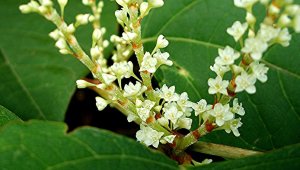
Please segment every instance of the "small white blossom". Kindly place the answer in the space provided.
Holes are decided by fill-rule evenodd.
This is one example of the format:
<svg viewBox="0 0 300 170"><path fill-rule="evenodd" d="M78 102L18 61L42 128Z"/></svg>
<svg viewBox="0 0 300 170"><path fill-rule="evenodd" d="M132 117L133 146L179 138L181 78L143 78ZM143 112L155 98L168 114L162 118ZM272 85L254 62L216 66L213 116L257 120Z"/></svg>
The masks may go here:
<svg viewBox="0 0 300 170"><path fill-rule="evenodd" d="M266 74L269 69L267 66L266 68L264 64L261 64L257 62L253 62L250 66L252 70L254 75L259 81L263 82L263 83L267 81L267 79L268 79Z"/></svg>
<svg viewBox="0 0 300 170"><path fill-rule="evenodd" d="M155 49L166 48L164 47L168 46L169 42L165 39L163 35L159 35L158 40L157 38L157 43Z"/></svg>
<svg viewBox="0 0 300 170"><path fill-rule="evenodd" d="M104 99L100 97L96 97L96 105L98 110L101 111L110 103Z"/></svg>
<svg viewBox="0 0 300 170"><path fill-rule="evenodd" d="M157 69L161 64L165 64L169 66L170 66L174 63L170 60L168 60L169 55L170 56L168 52L161 53L160 49L159 51L158 49L157 52L152 56L155 58L156 58L158 63L157 64Z"/></svg>
<svg viewBox="0 0 300 170"><path fill-rule="evenodd" d="M225 123L222 127L228 134L229 132L230 134L231 130L236 137L240 136L240 132L239 134L238 128L242 126L241 118L237 118L239 119L233 119L226 122Z"/></svg>
<svg viewBox="0 0 300 170"><path fill-rule="evenodd" d="M155 8L160 7L164 5L164 1L162 0L148 0L149 6L152 6L150 7Z"/></svg>
<svg viewBox="0 0 300 170"><path fill-rule="evenodd" d="M145 144L147 146L152 145L156 148L158 147L160 138L162 137L164 133L162 132L158 132L154 130L149 127L143 127L141 124L141 130L140 130L136 133L136 137L139 142L140 140L140 142Z"/></svg>
<svg viewBox="0 0 300 170"><path fill-rule="evenodd" d="M252 94L256 92L256 87L254 85L256 81L256 79L254 75L252 74L248 75L247 72L243 71L240 75L236 77L235 82L237 86L236 87L235 92L240 92L244 90L245 90L250 94Z"/></svg>
<svg viewBox="0 0 300 170"><path fill-rule="evenodd" d="M171 122L175 125L177 124L177 120L183 115L183 112L179 111L178 110L176 106L176 104L170 104L170 107L168 108L163 108L164 113L165 111L164 117L170 120L171 120Z"/></svg>
<svg viewBox="0 0 300 170"><path fill-rule="evenodd" d="M260 0L260 3L266 5L268 4L270 0Z"/></svg>
<svg viewBox="0 0 300 170"><path fill-rule="evenodd" d="M168 127L169 123L169 120L167 118L163 117L160 118L156 120L163 126L166 127Z"/></svg>
<svg viewBox="0 0 300 170"><path fill-rule="evenodd" d="M67 49L68 47L68 46L64 38L59 38L55 44L56 47L60 49Z"/></svg>
<svg viewBox="0 0 300 170"><path fill-rule="evenodd" d="M277 29L271 26L267 25L266 25L262 23L260 26L260 28L258 32L257 37L263 40L263 41L267 42L276 37L277 37L280 31L280 29Z"/></svg>
<svg viewBox="0 0 300 170"><path fill-rule="evenodd" d="M76 29L73 23L71 24L67 27L66 31L70 34L74 33Z"/></svg>
<svg viewBox="0 0 300 170"><path fill-rule="evenodd" d="M82 0L82 3L87 6L93 5L92 4L92 0Z"/></svg>
<svg viewBox="0 0 300 170"><path fill-rule="evenodd" d="M211 105L207 105L207 101L205 99L201 99L198 103L197 101L197 105L196 103L193 103L192 107L195 111L195 116L197 116L202 113L210 109L211 109L212 106Z"/></svg>
<svg viewBox="0 0 300 170"><path fill-rule="evenodd" d="M127 42L131 42L132 41L137 37L137 34L135 33L127 32L123 32L122 34L122 38Z"/></svg>
<svg viewBox="0 0 300 170"><path fill-rule="evenodd" d="M109 85L114 81L118 78L117 77L113 75L103 73L102 75L105 82L105 84Z"/></svg>
<svg viewBox="0 0 300 170"><path fill-rule="evenodd" d="M90 50L90 53L92 57L92 58L96 58L100 57L101 53L98 46L94 46L96 47L92 47Z"/></svg>
<svg viewBox="0 0 300 170"><path fill-rule="evenodd" d="M185 113L186 109L187 111L187 107L191 107L191 102L187 100L190 98L188 98L188 94L185 92L183 92L180 96L177 102L177 103Z"/></svg>
<svg viewBox="0 0 300 170"><path fill-rule="evenodd" d="M164 84L161 89L159 96L160 98L164 98L167 101L177 101L179 99L179 95L176 93L175 92L175 86L172 86L169 88Z"/></svg>
<svg viewBox="0 0 300 170"><path fill-rule="evenodd" d="M145 109L151 110L155 104L156 103L150 100L146 100L142 103L142 107L147 108Z"/></svg>
<svg viewBox="0 0 300 170"><path fill-rule="evenodd" d="M190 118L179 118L178 121L178 125L177 129L187 129L187 130L191 129L192 121L192 119Z"/></svg>
<svg viewBox="0 0 300 170"><path fill-rule="evenodd" d="M174 139L175 139L176 135L169 135L162 138L163 139L167 142L169 143L173 143Z"/></svg>
<svg viewBox="0 0 300 170"><path fill-rule="evenodd" d="M56 29L55 30L49 33L49 37L50 37L56 41L58 40L60 36L59 31L60 30Z"/></svg>
<svg viewBox="0 0 300 170"><path fill-rule="evenodd" d="M154 73L156 70L157 59L152 57L151 56L149 52L146 52L144 56L143 61L141 64L141 67L139 71L147 71L151 73Z"/></svg>
<svg viewBox="0 0 300 170"><path fill-rule="evenodd" d="M149 11L149 6L147 2L142 2L140 6L140 14L141 12L140 17L144 17L144 16L148 15Z"/></svg>
<svg viewBox="0 0 300 170"><path fill-rule="evenodd" d="M300 6L297 4L290 4L292 5L287 5L285 8L285 13L290 14L288 15L295 16L296 15L300 8Z"/></svg>
<svg viewBox="0 0 300 170"><path fill-rule="evenodd" d="M259 38L247 38L245 41L245 45L241 50L246 53L251 53L251 55L252 59L256 60L260 60L262 57L262 53L266 51L268 47L268 44L264 41Z"/></svg>
<svg viewBox="0 0 300 170"><path fill-rule="evenodd" d="M120 10L115 11L115 15L119 22L120 20L121 22L122 23L127 23L128 19L127 15L127 11L123 8Z"/></svg>
<svg viewBox="0 0 300 170"><path fill-rule="evenodd" d="M215 64L212 66L210 66L210 69L216 73L218 75L222 76L231 69L230 68L228 65L226 65L222 66L222 65Z"/></svg>
<svg viewBox="0 0 300 170"><path fill-rule="evenodd" d="M219 56L215 59L215 63L219 65L230 65L234 63L234 60L238 59L240 55L239 53L235 53L233 48L232 48L228 46L226 46L224 50L220 49L218 49Z"/></svg>
<svg viewBox="0 0 300 170"><path fill-rule="evenodd" d="M242 116L246 115L245 114L245 111L243 107L242 108L242 103L238 104L238 98L235 98L233 101L233 106L232 110L233 112L238 114Z"/></svg>
<svg viewBox="0 0 300 170"><path fill-rule="evenodd" d="M140 82L137 81L135 85L133 83L129 82L128 86L127 83L124 88L125 92L124 93L124 97L134 96L138 96L142 94L145 90L146 92L147 87L143 85L143 87Z"/></svg>
<svg viewBox="0 0 300 170"><path fill-rule="evenodd" d="M259 0L234 0L234 5L241 8L247 8L245 9L252 7L254 3L255 3Z"/></svg>
<svg viewBox="0 0 300 170"><path fill-rule="evenodd" d="M227 95L228 94L227 92L227 88L229 84L229 81L225 80L222 80L221 76L217 76L216 79L210 78L208 81L208 85L210 86L208 90L209 94L213 94L220 93Z"/></svg>
<svg viewBox="0 0 300 170"><path fill-rule="evenodd" d="M127 117L127 121L130 122L137 120L139 118L136 114L132 113L130 113Z"/></svg>
<svg viewBox="0 0 300 170"><path fill-rule="evenodd" d="M246 22L250 25L254 25L256 21L256 17L251 13L247 12L246 15L245 20L246 18ZM249 32L251 30L250 28Z"/></svg>
<svg viewBox="0 0 300 170"><path fill-rule="evenodd" d="M233 119L234 115L233 113L229 111L229 104L224 105L224 107L221 103L217 103L214 107L214 109L207 112L211 113L209 114L213 116L216 118L216 123L218 126L222 126L225 122L226 121Z"/></svg>
<svg viewBox="0 0 300 170"><path fill-rule="evenodd" d="M227 33L232 36L234 37L235 41L238 41L245 32L246 31L248 27L248 23L247 22L242 24L241 23L240 21L235 21L232 26L232 27L227 28Z"/></svg>
<svg viewBox="0 0 300 170"><path fill-rule="evenodd" d="M76 27L78 25L86 25L87 24L89 20L88 19L90 15L91 14L78 14L76 17L76 25L75 23Z"/></svg>
<svg viewBox="0 0 300 170"><path fill-rule="evenodd" d="M289 17L288 14L284 14L280 15L280 16L276 25L279 27L285 27L290 25L292 21Z"/></svg>
<svg viewBox="0 0 300 170"><path fill-rule="evenodd" d="M275 38L275 42L279 43L280 44L285 47L289 46L289 43L292 37L291 34L290 35L287 28L283 28L279 33L277 37Z"/></svg>
<svg viewBox="0 0 300 170"><path fill-rule="evenodd" d="M125 76L125 75L128 71L128 67L126 62L121 62L119 63L114 63L111 67L112 72L113 72L118 76L116 77L120 77Z"/></svg>
<svg viewBox="0 0 300 170"><path fill-rule="evenodd" d="M101 30L99 29L94 29L92 36L93 41L95 41L95 42L99 40L101 38L102 34Z"/></svg>
<svg viewBox="0 0 300 170"><path fill-rule="evenodd" d="M84 80L77 80L76 82L77 88L81 89L84 88L88 87L89 86L95 86L95 84L90 83Z"/></svg>
<svg viewBox="0 0 300 170"><path fill-rule="evenodd" d="M149 110L145 108L137 108L137 111L140 118L144 121L145 121L149 118L150 114L150 110Z"/></svg>

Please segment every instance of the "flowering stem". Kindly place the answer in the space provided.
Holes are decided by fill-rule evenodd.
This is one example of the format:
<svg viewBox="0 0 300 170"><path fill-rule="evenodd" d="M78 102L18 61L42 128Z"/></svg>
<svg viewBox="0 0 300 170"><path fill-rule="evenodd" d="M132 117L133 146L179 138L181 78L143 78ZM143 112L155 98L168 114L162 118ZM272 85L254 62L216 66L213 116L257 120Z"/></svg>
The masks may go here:
<svg viewBox="0 0 300 170"><path fill-rule="evenodd" d="M219 156L227 158L236 159L248 156L260 154L263 154L263 152L248 150L240 148L234 147L218 144L208 143L200 141L198 141L189 148L190 150L202 153Z"/></svg>

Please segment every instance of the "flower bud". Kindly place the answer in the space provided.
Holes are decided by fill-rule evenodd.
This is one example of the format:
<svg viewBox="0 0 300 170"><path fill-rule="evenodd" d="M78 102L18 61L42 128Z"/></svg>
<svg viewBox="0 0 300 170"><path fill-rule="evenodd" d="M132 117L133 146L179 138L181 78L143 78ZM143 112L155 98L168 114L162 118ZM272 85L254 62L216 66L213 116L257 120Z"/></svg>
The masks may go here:
<svg viewBox="0 0 300 170"><path fill-rule="evenodd" d="M67 30L66 31L70 34L74 33L76 29L75 30L74 24L70 24L67 28Z"/></svg>
<svg viewBox="0 0 300 170"><path fill-rule="evenodd" d="M76 17L76 22L77 24L75 25L84 25L88 23L88 19L90 14L78 14Z"/></svg>
<svg viewBox="0 0 300 170"><path fill-rule="evenodd" d="M92 36L93 41L95 41L95 42L99 40L101 38L102 34L101 30L99 29L94 29Z"/></svg>
<svg viewBox="0 0 300 170"><path fill-rule="evenodd" d="M140 6L140 10L141 16L142 17L146 16L149 12L148 7L148 3L146 2L142 2Z"/></svg>
<svg viewBox="0 0 300 170"><path fill-rule="evenodd" d="M251 13L247 12L246 16L246 20L249 25L251 25L255 24L256 20L255 16Z"/></svg>
<svg viewBox="0 0 300 170"><path fill-rule="evenodd" d="M65 7L68 2L68 0L57 0L59 4L62 8Z"/></svg>
<svg viewBox="0 0 300 170"><path fill-rule="evenodd" d="M99 50L98 46L96 46L90 49L90 53L93 59L94 58L98 58L101 54L100 50Z"/></svg>
<svg viewBox="0 0 300 170"><path fill-rule="evenodd" d="M162 0L148 0L148 3L150 7L155 8L160 7L164 5L164 1Z"/></svg>
<svg viewBox="0 0 300 170"><path fill-rule="evenodd" d="M60 30L56 29L55 30L49 33L49 37L50 37L56 41L59 39L60 35L59 36L59 31Z"/></svg>
<svg viewBox="0 0 300 170"><path fill-rule="evenodd" d="M108 102L104 99L100 97L96 97L96 105L98 110L101 111L110 103Z"/></svg>
<svg viewBox="0 0 300 170"><path fill-rule="evenodd" d="M31 7L28 5L21 5L20 7L19 5L19 9L23 14L27 14L33 12Z"/></svg>

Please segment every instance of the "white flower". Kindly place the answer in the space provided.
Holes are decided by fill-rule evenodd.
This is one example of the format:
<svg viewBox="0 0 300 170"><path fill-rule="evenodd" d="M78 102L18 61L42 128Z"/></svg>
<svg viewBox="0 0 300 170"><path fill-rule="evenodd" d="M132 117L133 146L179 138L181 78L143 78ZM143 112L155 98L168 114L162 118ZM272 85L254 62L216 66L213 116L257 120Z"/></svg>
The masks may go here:
<svg viewBox="0 0 300 170"><path fill-rule="evenodd" d="M234 37L235 41L238 41L243 34L244 34L248 27L248 23L247 22L242 24L241 23L240 21L235 21L232 26L232 27L227 28L227 33L232 36Z"/></svg>
<svg viewBox="0 0 300 170"><path fill-rule="evenodd" d="M221 76L225 74L226 72L230 70L230 67L227 65L223 66L221 65L215 64L212 66L210 66L210 69L216 73L216 74Z"/></svg>
<svg viewBox="0 0 300 170"><path fill-rule="evenodd" d="M250 66L252 70L255 77L262 82L263 82L263 83L267 81L267 79L268 79L266 74L269 69L267 66L266 68L264 64L261 64L257 62L252 62Z"/></svg>
<svg viewBox="0 0 300 170"><path fill-rule="evenodd" d="M123 22L126 23L127 23L128 20L127 15L127 11L123 8L120 10L115 11L115 15L117 19L123 23Z"/></svg>
<svg viewBox="0 0 300 170"><path fill-rule="evenodd" d="M190 118L179 118L178 121L178 125L177 129L185 129L189 130L191 127L192 123L192 119Z"/></svg>
<svg viewBox="0 0 300 170"><path fill-rule="evenodd" d="M149 110L145 108L137 108L137 111L140 118L144 121L145 121L149 118L150 114L150 110Z"/></svg>
<svg viewBox="0 0 300 170"><path fill-rule="evenodd" d="M122 38L127 42L131 42L132 41L137 37L137 34L135 33L127 32L123 32L122 34Z"/></svg>
<svg viewBox="0 0 300 170"><path fill-rule="evenodd" d="M244 90L245 90L250 94L252 94L256 92L256 89L254 85L256 81L256 79L254 75L252 74L248 75L244 70L240 75L236 77L235 82L237 86L236 87L235 92L240 92Z"/></svg>
<svg viewBox="0 0 300 170"><path fill-rule="evenodd" d="M153 109L152 108L155 104L156 103L150 100L146 100L142 103L142 107L147 109L149 110Z"/></svg>
<svg viewBox="0 0 300 170"><path fill-rule="evenodd" d="M170 56L168 52L161 53L160 49L159 51L158 49L157 52L152 56L155 58L156 58L158 63L157 64L157 69L161 64L165 64L169 66L170 66L174 63L170 60L168 60L169 55Z"/></svg>
<svg viewBox="0 0 300 170"><path fill-rule="evenodd" d="M159 141L161 137L162 137L164 133L162 132L158 132L154 130L149 127L144 127L142 124L141 126L141 130L140 130L136 133L136 137L139 142L140 140L140 142L145 144L147 146L152 145L156 148L158 147Z"/></svg>
<svg viewBox="0 0 300 170"><path fill-rule="evenodd" d="M262 23L260 26L260 28L258 32L257 37L261 39L266 42L267 42L276 37L277 37L280 31L280 29L277 29L271 26L266 25Z"/></svg>
<svg viewBox="0 0 300 170"><path fill-rule="evenodd" d="M64 6L62 7L66 6L66 5L68 2L68 0L57 0L60 6Z"/></svg>
<svg viewBox="0 0 300 170"><path fill-rule="evenodd" d="M68 47L68 46L64 38L59 38L55 44L56 47L60 49L67 49Z"/></svg>
<svg viewBox="0 0 300 170"><path fill-rule="evenodd" d="M211 105L207 105L207 103L205 99L201 99L198 103L197 101L197 105L196 103L193 103L192 107L195 111L195 116L197 116L202 113L210 109L211 109L212 106Z"/></svg>
<svg viewBox="0 0 300 170"><path fill-rule="evenodd" d="M268 44L264 41L259 38L247 38L245 41L245 45L241 50L246 53L251 53L251 58L255 60L260 60L262 56L262 53L266 51L268 47Z"/></svg>
<svg viewBox="0 0 300 170"><path fill-rule="evenodd" d="M91 14L78 14L76 17L76 25L75 23L76 27L78 25L84 25L88 23L88 19L90 15Z"/></svg>
<svg viewBox="0 0 300 170"><path fill-rule="evenodd" d="M118 78L117 77L113 75L103 73L102 76L105 82L104 83L108 85L109 85L114 81Z"/></svg>
<svg viewBox="0 0 300 170"><path fill-rule="evenodd" d="M92 0L82 0L82 3L87 6L93 5L92 4Z"/></svg>
<svg viewBox="0 0 300 170"><path fill-rule="evenodd" d="M297 4L290 4L292 5L287 5L285 8L285 12L292 16L296 15L298 11L300 8L300 6Z"/></svg>
<svg viewBox="0 0 300 170"><path fill-rule="evenodd" d="M266 5L268 4L270 0L260 0L260 3Z"/></svg>
<svg viewBox="0 0 300 170"><path fill-rule="evenodd" d="M229 81L225 80L222 81L222 80L221 76L217 76L216 79L210 78L208 81L208 85L210 86L208 90L209 94L213 94L220 93L227 95L228 94L227 91L227 86L229 85Z"/></svg>
<svg viewBox="0 0 300 170"><path fill-rule="evenodd" d="M84 80L77 80L76 82L77 88L82 89L80 88L85 88L89 86L95 86L95 84L90 83Z"/></svg>
<svg viewBox="0 0 300 170"><path fill-rule="evenodd" d="M137 81L135 85L133 83L129 82L129 85L126 84L124 88L125 92L124 93L124 97L134 96L138 96L142 94L145 90L146 92L147 87L143 85L143 87L140 82Z"/></svg>
<svg viewBox="0 0 300 170"><path fill-rule="evenodd" d="M137 120L139 118L136 114L132 113L130 113L127 117L127 121L130 122Z"/></svg>
<svg viewBox="0 0 300 170"><path fill-rule="evenodd" d="M164 37L163 35L159 35L158 40L157 38L157 43L155 49L165 48L169 43Z"/></svg>
<svg viewBox="0 0 300 170"><path fill-rule="evenodd" d="M252 7L252 5L258 1L259 0L234 0L234 5L241 8L247 8L245 9Z"/></svg>
<svg viewBox="0 0 300 170"><path fill-rule="evenodd" d="M246 14L246 18L245 18L247 23L250 25L254 25L256 21L256 20L255 16L251 13L247 12ZM253 34L254 34L253 30L250 29L249 31L253 32Z"/></svg>
<svg viewBox="0 0 300 170"><path fill-rule="evenodd" d="M173 143L174 139L175 139L176 135L169 135L162 138L163 139L167 142L169 143Z"/></svg>
<svg viewBox="0 0 300 170"><path fill-rule="evenodd" d="M104 99L100 97L96 97L96 105L98 110L101 111L110 103L108 102Z"/></svg>
<svg viewBox="0 0 300 170"><path fill-rule="evenodd" d="M235 98L233 101L233 106L232 110L233 112L238 114L242 116L246 115L245 114L245 111L243 107L242 108L242 104L241 102L239 106L238 102L238 98Z"/></svg>
<svg viewBox="0 0 300 170"><path fill-rule="evenodd" d="M219 56L215 59L215 63L219 65L229 65L234 63L234 60L238 59L240 55L239 53L234 53L234 49L228 46L226 46L224 50L220 49L218 49Z"/></svg>
<svg viewBox="0 0 300 170"><path fill-rule="evenodd" d="M221 103L217 103L214 107L214 109L207 112L211 113L209 114L213 116L216 118L216 123L218 126L222 126L225 122L226 121L233 119L234 115L233 113L229 111L229 104L224 105L224 107Z"/></svg>
<svg viewBox="0 0 300 170"><path fill-rule="evenodd" d="M142 2L140 6L140 17L142 17L142 18L147 15L148 15L150 7L149 9L149 6L147 2Z"/></svg>
<svg viewBox="0 0 300 170"><path fill-rule="evenodd" d="M285 27L290 25L292 21L289 17L288 14L282 14L279 18L277 24L275 24L279 27Z"/></svg>
<svg viewBox="0 0 300 170"><path fill-rule="evenodd" d="M150 7L155 8L160 7L164 5L164 1L162 0L148 0L149 6L152 6Z"/></svg>
<svg viewBox="0 0 300 170"><path fill-rule="evenodd" d="M164 84L161 89L161 91L159 95L160 98L164 98L166 102L167 101L177 101L179 99L179 95L175 93L175 86L172 86L169 88Z"/></svg>
<svg viewBox="0 0 300 170"><path fill-rule="evenodd" d="M49 33L49 37L50 37L56 41L58 40L60 36L59 31L60 30L56 29L55 30Z"/></svg>
<svg viewBox="0 0 300 170"><path fill-rule="evenodd" d="M95 41L95 42L99 40L101 38L102 34L101 30L99 29L94 29L92 36L93 41Z"/></svg>
<svg viewBox="0 0 300 170"><path fill-rule="evenodd" d="M185 113L187 107L191 107L191 102L188 101L189 97L188 99L188 94L185 92L183 92L180 96L177 102L177 103Z"/></svg>
<svg viewBox="0 0 300 170"><path fill-rule="evenodd" d="M163 117L160 118L156 120L163 126L166 127L168 127L169 123L169 120L167 118Z"/></svg>
<svg viewBox="0 0 300 170"><path fill-rule="evenodd" d="M175 126L177 123L178 118L180 118L183 114L183 112L179 111L178 110L176 106L176 104L171 104L169 108L163 108L164 113L165 111L164 117L170 120L171 120L171 121Z"/></svg>
<svg viewBox="0 0 300 170"><path fill-rule="evenodd" d="M121 62L119 63L114 63L111 67L112 72L113 72L118 76L116 77L120 77L125 76L125 75L128 71L128 67L126 62Z"/></svg>
<svg viewBox="0 0 300 170"><path fill-rule="evenodd" d="M289 33L287 28L283 28L279 33L277 37L276 36L275 41L285 47L289 46L289 41L290 41L292 37Z"/></svg>
<svg viewBox="0 0 300 170"><path fill-rule="evenodd" d="M143 61L141 64L141 67L139 71L147 71L151 73L154 73L156 70L157 59L152 57L151 56L149 52L146 52L144 56Z"/></svg>
<svg viewBox="0 0 300 170"><path fill-rule="evenodd" d="M228 134L229 132L230 134L231 130L236 137L240 136L240 132L239 134L238 128L242 126L241 118L237 118L239 119L233 119L226 122L225 123L222 127Z"/></svg>
<svg viewBox="0 0 300 170"><path fill-rule="evenodd" d="M297 13L294 18L292 22L293 22L293 27L296 33L299 33L300 31L300 13Z"/></svg>

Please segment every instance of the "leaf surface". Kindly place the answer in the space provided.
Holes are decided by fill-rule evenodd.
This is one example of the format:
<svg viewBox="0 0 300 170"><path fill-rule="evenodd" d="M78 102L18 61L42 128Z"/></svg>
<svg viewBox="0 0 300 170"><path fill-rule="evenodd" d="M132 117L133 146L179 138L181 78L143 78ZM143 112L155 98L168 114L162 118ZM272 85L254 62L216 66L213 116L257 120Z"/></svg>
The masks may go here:
<svg viewBox="0 0 300 170"><path fill-rule="evenodd" d="M107 169L111 170L128 169L145 169L170 170L178 169L178 164L161 153L150 149L131 139L107 131L89 127L80 128L66 135L67 127L65 123L38 121L36 120L23 123L12 123L4 127L0 133L0 151L1 157L6 159L0 159L0 169L15 170L15 169L24 170L29 168L37 170L41 169L48 170L61 169L66 170L83 169L87 170L91 169Z"/></svg>
<svg viewBox="0 0 300 170"><path fill-rule="evenodd" d="M0 128L6 124L13 121L23 121L13 113L8 110L2 106L0 104Z"/></svg>
<svg viewBox="0 0 300 170"><path fill-rule="evenodd" d="M65 112L67 108L69 101L76 87L75 81L83 77L89 72L83 64L74 57L60 54L54 45L55 43L47 34L55 29L54 25L36 13L25 15L19 11L19 5L28 3L30 0L16 0L12 1L0 1L0 25L0 84L0 104L4 106L19 116L22 120L35 119L39 119L63 121ZM116 7L116 3L105 0L105 7L103 11L102 24L108 30L104 39L108 39L109 35L116 33L117 24L115 20L112 20ZM75 17L79 12L86 13L90 12L89 7L85 7L80 0L75 1L70 1L65 10L66 22L70 23L75 21ZM89 49L91 46L92 25L79 27L75 33L84 50L89 53ZM107 50L107 55L111 51Z"/></svg>
<svg viewBox="0 0 300 170"><path fill-rule="evenodd" d="M237 19L245 23L245 10L234 6L232 0L227 0L221 3L219 0L179 0L174 3L170 0L166 0L165 5L161 8L155 9L150 12L148 17L143 22L142 27L143 41L145 45L145 50L150 51L154 48L158 35L163 34L169 42L169 46L162 50L170 53L170 58L175 64L171 67L164 66L159 69L155 75L159 81L160 85L165 84L169 86L176 85L176 90L178 93L187 92L191 101L196 102L203 98L207 100L210 104L214 104L214 96L208 94L208 87L207 80L217 76L208 68L214 64L214 60L218 55L218 48L224 48L227 44L239 51L240 45L236 43L232 37L226 33L226 29L232 25ZM285 48L279 45L272 46L264 55L262 62L266 64L270 69L268 73L268 80L265 84L258 82L256 84L257 92L253 95L243 92L236 95L242 103L246 111L246 115L242 119L243 125L240 129L241 136L237 138L232 134L228 134L224 131L219 131L211 133L202 138L201 140L255 150L266 151L300 142L300 133L298 133L300 126L300 101L297 99L300 94L299 88L300 82L300 72L299 68L300 58L299 52L300 46L300 35L293 33L293 38L290 43L290 47ZM254 14L259 17L256 19L260 22L265 14L264 9L259 3L254 6ZM194 117L193 128L197 127L197 118ZM229 72L226 77L230 78ZM295 3L300 3L300 1L295 1Z"/></svg>

